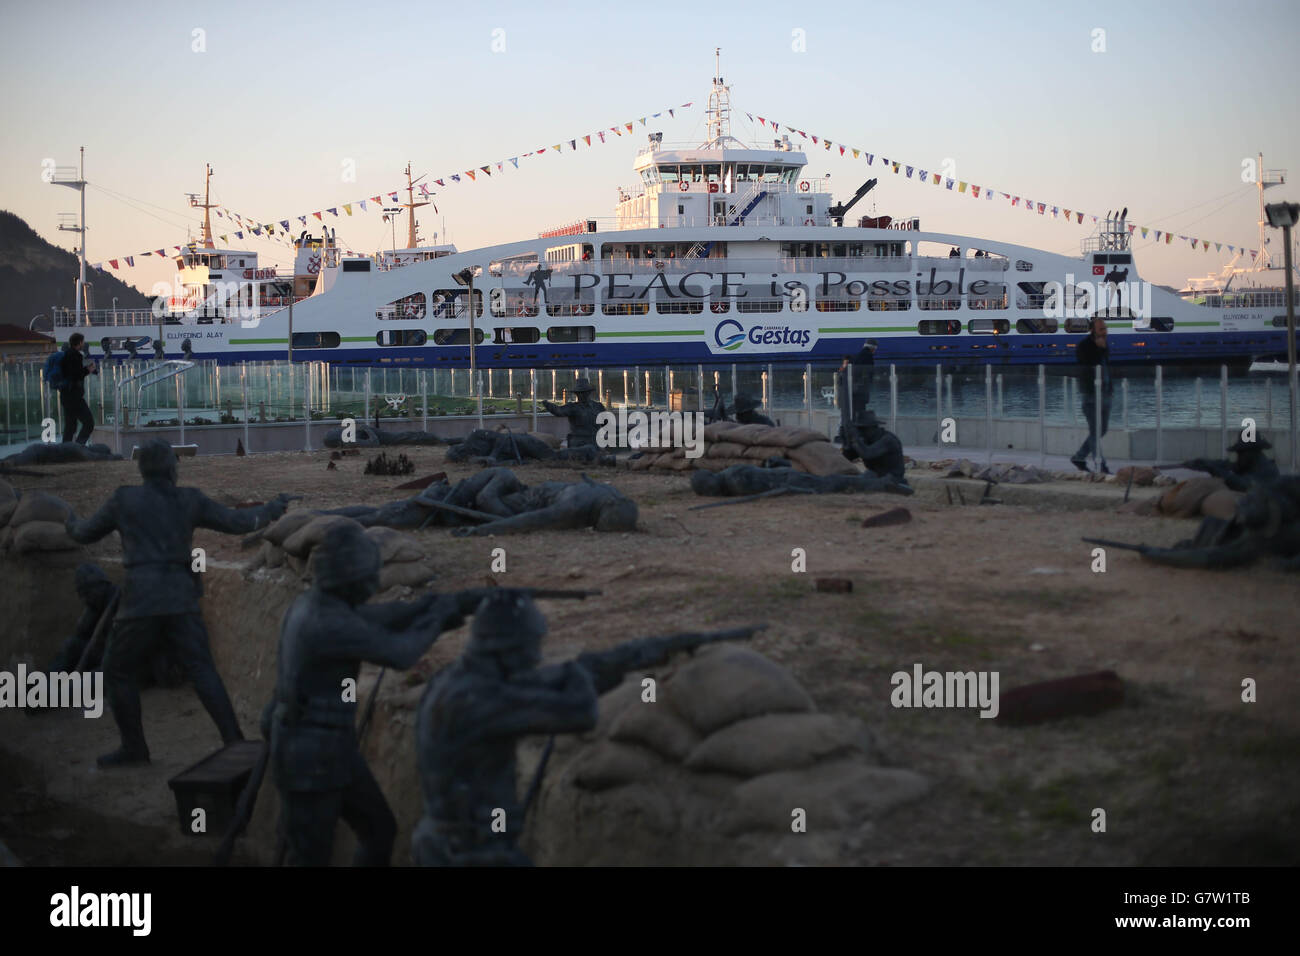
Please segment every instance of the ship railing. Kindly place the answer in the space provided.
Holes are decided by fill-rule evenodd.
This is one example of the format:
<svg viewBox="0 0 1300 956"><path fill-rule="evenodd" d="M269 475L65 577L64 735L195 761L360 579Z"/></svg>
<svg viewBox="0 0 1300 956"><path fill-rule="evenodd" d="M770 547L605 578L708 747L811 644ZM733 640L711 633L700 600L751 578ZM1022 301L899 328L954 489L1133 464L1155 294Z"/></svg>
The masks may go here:
<svg viewBox="0 0 1300 956"><path fill-rule="evenodd" d="M979 258L862 255L851 257L781 257L770 259L723 257L682 257L626 258L610 257L600 260L602 271L630 272L636 275L653 273L682 274L698 270L702 261L713 261L725 264L728 271L759 273L772 271L788 274L811 274L827 272L864 273L904 273L915 270L928 272L932 267L938 273L954 273L963 268L969 273L980 271L1004 272L1008 266L1008 260ZM547 264L554 276L591 273L594 267L591 260ZM532 271L532 266L518 274L522 275Z"/></svg>
<svg viewBox="0 0 1300 956"><path fill-rule="evenodd" d="M157 324L158 318L151 309L138 310L105 309L82 311L81 327L109 327L151 325ZM74 328L78 326L76 310L71 308L55 308L51 311L55 328Z"/></svg>

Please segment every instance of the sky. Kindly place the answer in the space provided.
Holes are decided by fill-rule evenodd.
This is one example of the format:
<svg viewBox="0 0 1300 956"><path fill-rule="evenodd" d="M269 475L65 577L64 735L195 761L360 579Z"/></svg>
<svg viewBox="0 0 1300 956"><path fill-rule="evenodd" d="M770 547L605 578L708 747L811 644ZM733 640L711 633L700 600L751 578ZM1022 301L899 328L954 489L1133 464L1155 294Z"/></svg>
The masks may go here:
<svg viewBox="0 0 1300 956"><path fill-rule="evenodd" d="M140 251L182 243L200 223L185 194L202 190L205 163L213 164L213 201L265 223L320 211L404 185L403 166L447 182L420 215L422 241L452 241L461 249L527 238L552 225L612 215L618 187L634 183L632 163L648 132L661 131L666 143L701 143L716 46L732 93L734 136L760 145L773 139L747 112L833 141L832 153L788 132L809 154L809 178L830 175L835 197L846 199L868 177L881 183L853 213L921 217L921 227L1074 254L1092 229L1051 217L1051 205L1098 214L1127 205L1130 222L1212 241L1209 250L1136 238L1134 249L1144 279L1176 286L1226 265L1228 244L1258 247L1254 157L1262 150L1267 168L1300 169L1295 92L1300 86L1300 2L1285 0L1089 3L875 2L702 4L528 3L442 4L68 2L54 5L0 0L0 207L21 215L46 239L71 250L77 237L57 230L58 214L77 210L76 193L44 182L45 164L72 165L85 145L89 262L136 254L136 266L114 274L146 291L175 270ZM369 253L392 245L390 226L354 206L354 217L324 215L346 247ZM1000 191L992 203L881 171L881 156ZM273 264L290 262L282 243L230 240ZM1010 206L1002 191L1049 204L1045 217ZM1300 199L1289 182L1267 191L1268 202ZM837 153L840 144L873 153L875 165ZM468 180L463 172L485 165L494 175ZM631 120L632 135L607 132Z"/></svg>

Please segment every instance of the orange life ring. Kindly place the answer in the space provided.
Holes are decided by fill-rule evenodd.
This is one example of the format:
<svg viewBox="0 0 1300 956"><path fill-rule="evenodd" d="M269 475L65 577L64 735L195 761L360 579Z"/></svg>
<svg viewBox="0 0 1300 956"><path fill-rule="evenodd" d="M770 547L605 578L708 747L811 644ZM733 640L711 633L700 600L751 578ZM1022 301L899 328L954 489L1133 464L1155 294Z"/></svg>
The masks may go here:
<svg viewBox="0 0 1300 956"><path fill-rule="evenodd" d="M802 192L808 192L810 189L810 183L807 181L801 181L799 185L799 190Z"/></svg>
<svg viewBox="0 0 1300 956"><path fill-rule="evenodd" d="M686 181L681 181L679 184L679 190L684 192L689 190L689 183Z"/></svg>

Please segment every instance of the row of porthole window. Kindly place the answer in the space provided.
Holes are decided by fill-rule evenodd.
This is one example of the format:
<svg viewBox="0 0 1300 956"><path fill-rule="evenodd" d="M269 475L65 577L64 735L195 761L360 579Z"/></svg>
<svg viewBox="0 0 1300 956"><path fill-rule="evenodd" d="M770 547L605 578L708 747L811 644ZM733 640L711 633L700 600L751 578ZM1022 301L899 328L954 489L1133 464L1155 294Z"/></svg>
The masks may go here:
<svg viewBox="0 0 1300 956"><path fill-rule="evenodd" d="M376 334L375 343L382 347L419 347L429 344L429 335L423 329L386 329ZM339 332L296 332L293 336L293 349L331 349L340 347L342 339ZM545 340L552 343L594 342L596 329L592 326L557 326L548 328L545 333ZM494 330L494 344L532 344L542 341L542 330L530 327L517 328L499 328ZM432 344L442 346L468 345L471 339L468 328L450 329L435 330ZM483 329L475 329L475 344L482 344L486 337Z"/></svg>

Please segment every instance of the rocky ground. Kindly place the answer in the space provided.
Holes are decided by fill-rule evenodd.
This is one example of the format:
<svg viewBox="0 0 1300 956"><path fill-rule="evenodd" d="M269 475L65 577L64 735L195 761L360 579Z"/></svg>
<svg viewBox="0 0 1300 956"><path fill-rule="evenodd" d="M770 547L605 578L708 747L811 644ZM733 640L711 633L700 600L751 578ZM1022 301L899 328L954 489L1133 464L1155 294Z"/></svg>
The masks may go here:
<svg viewBox="0 0 1300 956"><path fill-rule="evenodd" d="M1070 482L998 488L1003 504L977 505L984 484L915 471L916 496L794 496L691 512L699 502L681 475L599 471L641 505L641 530L635 534L552 532L523 537L455 539L445 529L418 532L443 589L500 584L600 588L603 596L584 602L548 602L549 656L558 657L642 635L767 622L752 646L793 673L821 711L861 720L873 734L880 764L922 773L932 784L925 796L868 821L844 839L832 861L847 864L1293 864L1300 860L1300 657L1295 641L1300 582L1264 566L1229 572L1180 571L1148 564L1132 553L1111 551L1101 574L1082 535L1168 545L1195 532L1195 522L1118 513L1123 486ZM93 760L114 742L112 721L0 712L0 840L27 862L201 863L210 844L181 837L165 780L216 747L216 734L192 693L184 689L146 692L143 708L155 764L147 769L100 773ZM286 571L239 574L252 555L236 539L200 531L209 566L205 611L218 661L247 732L253 733L271 683L279 616L300 585ZM1105 713L1016 729L968 710L896 709L890 705L891 675L917 664L939 671L998 671L1002 692L1035 681L1112 668L1125 681L1125 704ZM363 476L365 456L343 458L327 471L328 452L182 460L181 478L229 504L266 500L281 490L307 496L296 508L385 502L413 493L393 490L406 479ZM0 669L50 655L75 618L70 556L54 559L0 557ZM386 682L368 753L403 825L395 861L407 861L405 840L418 809L409 728L422 677L451 660L464 645L465 629L443 636L412 675ZM132 462L47 466L42 477L15 477L13 485L56 493L86 515L118 484L136 481ZM266 861L274 802L264 799L239 860ZM454 481L476 469L443 463L444 449L415 447L416 476L445 470ZM629 864L681 859L644 841L629 840ZM862 519L902 504L913 516L908 524L863 528ZM88 552L120 580L120 550L114 536ZM523 480L576 479L574 470L529 465ZM851 593L819 593L813 581L828 577L852 580ZM542 863L558 840L554 829L534 840ZM1242 703L1245 678L1256 681L1259 702ZM505 548L506 572L492 573L494 548ZM1106 810L1106 833L1090 828L1095 808ZM800 549L807 571L792 570ZM946 491L960 485L966 504ZM752 855L727 862L768 862Z"/></svg>

